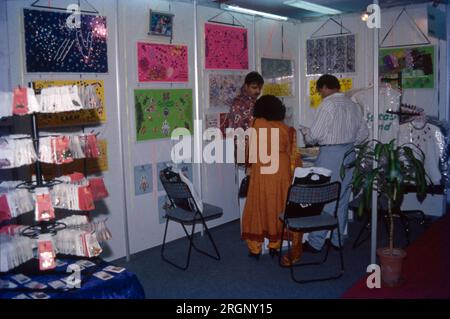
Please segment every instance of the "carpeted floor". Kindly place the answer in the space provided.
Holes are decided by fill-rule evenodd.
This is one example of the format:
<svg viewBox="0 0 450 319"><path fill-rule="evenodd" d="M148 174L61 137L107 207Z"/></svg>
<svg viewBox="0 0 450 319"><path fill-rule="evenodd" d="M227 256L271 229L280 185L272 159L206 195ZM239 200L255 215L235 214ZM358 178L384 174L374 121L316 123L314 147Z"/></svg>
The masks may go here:
<svg viewBox="0 0 450 319"><path fill-rule="evenodd" d="M407 255L404 261L402 271L402 275L404 282L401 286L392 288L382 287L379 289L371 289L367 288L365 276L343 295L343 298L384 298L420 299L429 298L450 299L450 251L448 245L450 241L450 214L448 214L433 223L419 238L406 249Z"/></svg>
<svg viewBox="0 0 450 319"><path fill-rule="evenodd" d="M123 257L114 263L125 267L136 274L144 288L147 298L154 299L162 298L191 299L195 298L208 299L236 299L241 298L256 299L339 298L366 274L366 269L370 261L370 240L366 241L356 249L352 248L353 241L362 225L361 221L349 223L349 235L344 249L345 267L345 275L338 280L300 285L292 281L288 269L279 267L277 259L273 259L268 255L263 255L258 261L248 257L246 245L240 238L239 220L211 229L222 257L219 262L193 251L190 265L187 271L181 271L163 261L160 255L160 246L133 255L128 263ZM338 252L331 251L327 266L316 266L310 269L298 268L306 276L326 275L328 271L338 270ZM182 262L187 250L187 239L180 239L167 244L167 253ZM412 238L419 236L425 228L412 222ZM380 244L385 244L386 240L385 230L380 228L379 233ZM198 236L199 245L206 248L206 236L202 237ZM316 255L304 254L304 258L319 257ZM180 227L177 223L169 227Z"/></svg>

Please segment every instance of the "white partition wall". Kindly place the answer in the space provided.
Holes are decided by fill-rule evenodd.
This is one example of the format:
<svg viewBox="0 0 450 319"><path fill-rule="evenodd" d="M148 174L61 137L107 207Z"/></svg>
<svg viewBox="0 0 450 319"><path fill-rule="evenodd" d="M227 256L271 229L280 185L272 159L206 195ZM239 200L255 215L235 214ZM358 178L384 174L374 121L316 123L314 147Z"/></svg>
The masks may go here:
<svg viewBox="0 0 450 319"><path fill-rule="evenodd" d="M341 33L341 27L329 22L322 28L328 17L312 21L280 22L236 13L232 15L212 6L197 5L197 1L135 0L89 0L102 16L107 16L108 42L108 73L81 74L77 73L29 73L25 71L23 18L23 8L30 8L31 0L8 0L0 2L0 71L0 91L35 80L99 79L104 81L105 87L107 121L99 126L84 128L99 134L98 138L107 140L108 150L108 170L102 173L110 195L94 214L100 218L108 217L108 225L114 237L108 242L104 256L107 259L114 259L160 245L164 230L164 219L160 218L160 201L165 192L158 186L158 170L160 163L171 161L171 149L174 143L169 138L137 141L136 114L134 89L192 89L194 118L204 122L193 126L195 137L199 141L206 124L204 121L207 115L219 112L228 112L227 108L212 109L209 100L209 76L212 72L239 73L245 74L254 70L261 71L261 57L288 59L294 60L294 93L290 96L281 98L293 114L293 125L311 126L316 111L309 103L309 81L319 77L306 74L306 42L312 35L321 36ZM205 68L204 25L213 18L217 22L231 23L234 16L248 31L249 65L247 70L210 70ZM187 82L178 83L160 82L138 82L137 41L150 43L181 44L188 46L189 77ZM210 223L212 227L240 218L237 191L238 186L234 164L204 163L192 164L192 175L195 187L200 191L204 201L222 207L224 211L223 217ZM445 120L449 117L450 66L448 59L449 46L447 42L430 38L431 44L435 45L435 57L436 87L432 89L407 89L404 93L404 102L424 108L427 114L437 116ZM356 72L339 74L338 77L352 77L353 88L364 88L373 83L373 33L360 18L360 14L348 14L334 18L356 36ZM172 14L174 18L173 38L148 35L150 10ZM418 33L403 18L386 41L389 45L399 45L418 40ZM144 165L150 165L151 179L149 183L151 191L140 195L136 195L134 169ZM426 35L426 4L406 6L408 13ZM381 18L380 40L384 37L402 8L382 9ZM167 240L174 240L185 235L180 227L170 227ZM210 141L203 141L204 147ZM450 34L450 22L447 29ZM440 81L436 80L439 72Z"/></svg>

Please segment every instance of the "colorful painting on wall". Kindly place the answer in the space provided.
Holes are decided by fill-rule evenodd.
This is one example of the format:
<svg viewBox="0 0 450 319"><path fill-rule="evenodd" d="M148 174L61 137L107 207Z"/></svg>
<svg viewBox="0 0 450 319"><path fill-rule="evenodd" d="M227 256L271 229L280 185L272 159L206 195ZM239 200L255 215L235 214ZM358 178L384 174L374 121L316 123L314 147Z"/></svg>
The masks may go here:
<svg viewBox="0 0 450 319"><path fill-rule="evenodd" d="M192 89L138 89L134 91L135 103L136 127L136 133L137 141L141 141L164 138L170 138L172 131L178 128L186 128L193 134Z"/></svg>
<svg viewBox="0 0 450 319"><path fill-rule="evenodd" d="M188 47L185 45L159 44L139 42L137 43L138 65L138 78L140 82L188 82Z"/></svg>
<svg viewBox="0 0 450 319"><path fill-rule="evenodd" d="M312 108L318 108L318 107L322 101L322 98L320 94L316 89L317 80L310 80L309 82L309 86L310 106ZM352 78L338 78L341 87L340 91L342 92L346 92L352 89Z"/></svg>
<svg viewBox="0 0 450 319"><path fill-rule="evenodd" d="M106 122L106 108L104 88L104 80L65 80L45 81L40 80L32 82L36 94L40 94L41 89L55 86L76 85L83 105L87 105L92 108L78 111L57 113L38 114L38 123L39 127L55 127L81 125L101 123L102 122Z"/></svg>
<svg viewBox="0 0 450 319"><path fill-rule="evenodd" d="M152 191L153 182L152 175L152 165L150 164L147 164L143 165L138 165L134 167L134 179L135 191L135 195L140 195L153 192Z"/></svg>
<svg viewBox="0 0 450 319"><path fill-rule="evenodd" d="M354 73L356 69L355 65L356 61L355 56L355 35L344 35L342 36L330 37L315 39L311 39L307 40L307 75L343 73Z"/></svg>
<svg viewBox="0 0 450 319"><path fill-rule="evenodd" d="M213 73L209 73L209 107L226 107L227 109L231 106L234 99L239 93L244 83L245 78L245 74L233 74Z"/></svg>
<svg viewBox="0 0 450 319"><path fill-rule="evenodd" d="M157 35L171 37L173 36L173 19L174 15L169 13L158 12L156 11L150 10L150 17L149 34L153 35Z"/></svg>
<svg viewBox="0 0 450 319"><path fill-rule="evenodd" d="M205 23L205 69L248 69L249 65L248 60L248 53L247 30L248 29L237 27L226 26L217 24Z"/></svg>
<svg viewBox="0 0 450 319"><path fill-rule="evenodd" d="M24 25L26 60L26 72L61 72L84 73L108 73L107 46L107 30L106 17L81 14L79 26L71 22L69 18L70 13L55 12L24 9Z"/></svg>
<svg viewBox="0 0 450 319"><path fill-rule="evenodd" d="M397 78L400 71L402 74L402 88L434 88L434 46L422 46L418 47L411 47L407 48L403 47L399 48L392 48L380 49L379 58L380 76L387 78ZM390 81L390 83L395 84L395 81Z"/></svg>

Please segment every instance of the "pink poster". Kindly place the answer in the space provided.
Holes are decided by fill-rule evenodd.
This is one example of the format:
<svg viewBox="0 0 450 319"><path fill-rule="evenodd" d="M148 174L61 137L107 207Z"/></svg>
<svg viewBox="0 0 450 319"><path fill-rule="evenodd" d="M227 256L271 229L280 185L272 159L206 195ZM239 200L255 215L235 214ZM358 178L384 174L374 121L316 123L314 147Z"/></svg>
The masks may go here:
<svg viewBox="0 0 450 319"><path fill-rule="evenodd" d="M138 76L139 82L188 82L188 48L184 45L159 44L138 42L137 44L138 60Z"/></svg>
<svg viewBox="0 0 450 319"><path fill-rule="evenodd" d="M205 26L205 69L248 69L248 57L247 34L247 29L206 23Z"/></svg>

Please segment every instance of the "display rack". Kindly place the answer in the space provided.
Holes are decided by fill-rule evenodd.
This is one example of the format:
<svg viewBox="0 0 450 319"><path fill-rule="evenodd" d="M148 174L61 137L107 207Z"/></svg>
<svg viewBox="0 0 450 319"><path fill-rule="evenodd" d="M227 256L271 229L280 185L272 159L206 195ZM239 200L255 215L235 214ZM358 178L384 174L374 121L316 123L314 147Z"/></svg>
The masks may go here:
<svg viewBox="0 0 450 319"><path fill-rule="evenodd" d="M44 180L43 172L41 164L41 159L39 155L40 145L40 138L38 122L38 112L32 112L24 116L30 116L31 134L31 138L34 150L37 155L37 160L31 165L34 165L34 174L31 179L16 186L16 189L25 189L31 193L35 193L40 188L45 188L50 189L59 184L64 182L55 178L48 180ZM55 235L60 231L69 227L61 221L57 221L56 216L50 218L42 220L35 218L34 222L26 222L23 228L16 234L33 239L38 239L42 235ZM53 248L56 254L63 256L71 256L80 259L89 258L87 259L97 258L98 254L92 254L90 247L96 247L85 243L85 249L90 251L85 255L60 255L53 243ZM27 273L36 273L36 262L33 260L23 261L22 265L27 264L26 268L19 266L15 268L27 269ZM17 215L8 220L1 222L0 226L8 225L17 218L21 218L22 215ZM80 210L76 212L86 215L86 211ZM105 189L106 195L102 195L99 199L103 198L108 195ZM93 232L97 231L97 226L94 226ZM86 164L84 166L85 175L86 177ZM98 244L98 240L95 235L96 245ZM47 273L51 268L43 270ZM35 203L35 209L37 209L37 203ZM16 168L14 165L10 168ZM82 158L86 161L86 157ZM31 89L31 82L29 86Z"/></svg>

